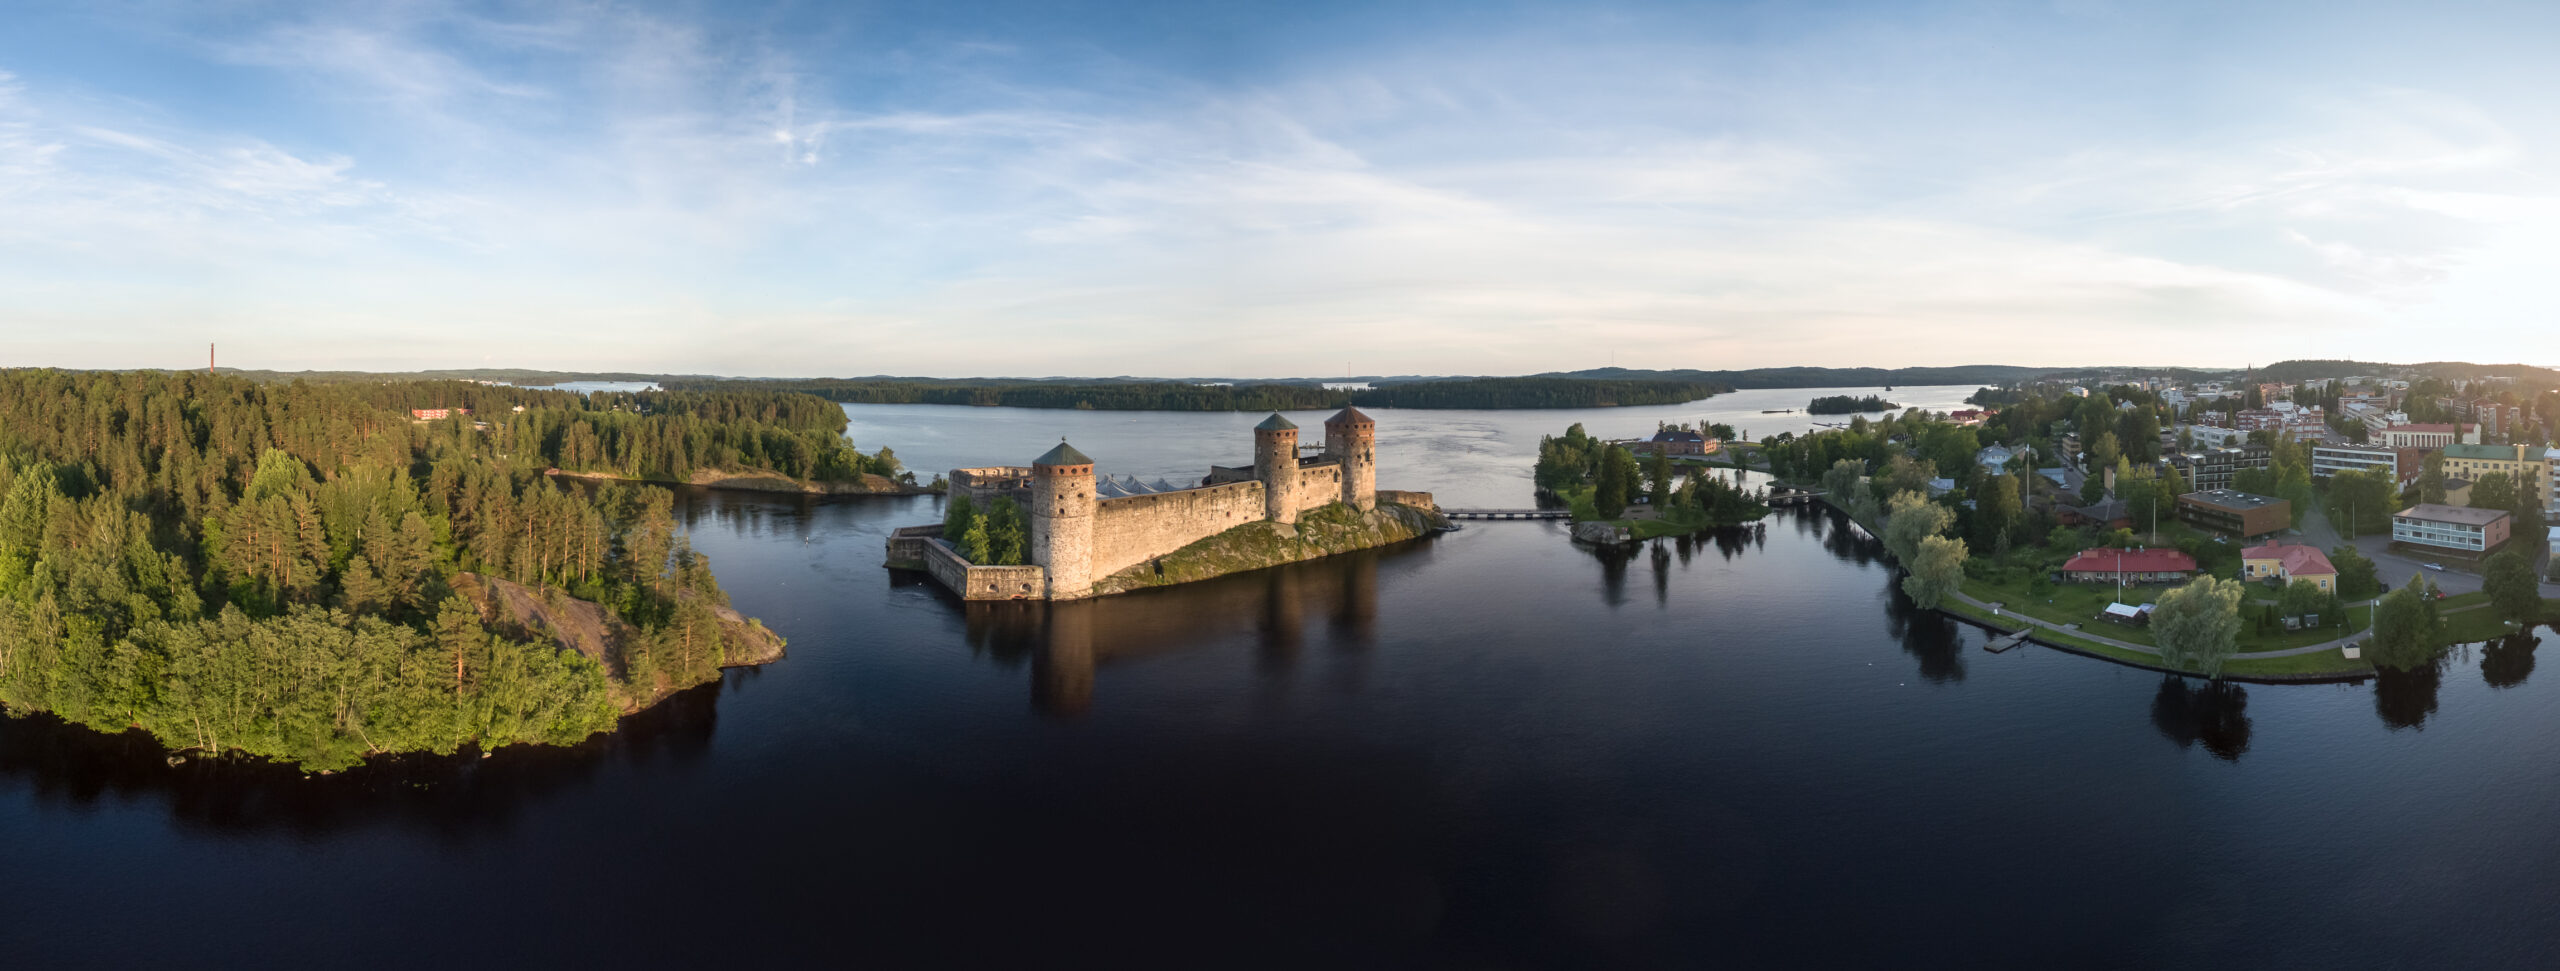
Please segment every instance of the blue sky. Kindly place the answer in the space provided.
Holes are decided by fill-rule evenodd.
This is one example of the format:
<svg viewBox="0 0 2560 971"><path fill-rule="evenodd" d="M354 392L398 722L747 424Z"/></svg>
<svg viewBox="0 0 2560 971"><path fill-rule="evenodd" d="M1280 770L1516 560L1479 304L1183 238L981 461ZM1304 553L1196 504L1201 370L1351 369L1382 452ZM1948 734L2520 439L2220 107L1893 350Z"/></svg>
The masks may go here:
<svg viewBox="0 0 2560 971"><path fill-rule="evenodd" d="M191 366L217 340L229 365L288 369L498 366L777 375L1516 373L1596 366L2248 363L2298 356L2560 362L2553 267L2560 266L2560 183L2553 162L2560 7L2073 2L2005 4L437 4L99 3L0 10L0 365Z"/></svg>

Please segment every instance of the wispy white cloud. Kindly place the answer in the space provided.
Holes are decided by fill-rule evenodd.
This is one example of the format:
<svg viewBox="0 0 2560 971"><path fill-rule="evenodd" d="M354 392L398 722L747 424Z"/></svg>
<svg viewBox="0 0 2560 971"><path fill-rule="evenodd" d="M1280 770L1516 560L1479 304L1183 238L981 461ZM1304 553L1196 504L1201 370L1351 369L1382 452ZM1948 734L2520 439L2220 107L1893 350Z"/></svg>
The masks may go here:
<svg viewBox="0 0 2560 971"><path fill-rule="evenodd" d="M282 366L465 364L496 343L527 365L782 373L1315 373L1354 353L1362 370L1506 372L1644 359L1670 366L2142 358L2220 361L2363 353L2414 318L2458 307L2494 331L2533 301L2496 298L2550 242L2538 229L2560 200L2520 123L2451 93L2411 88L2297 91L2253 125L2111 132L1932 107L1922 93L1889 92L1892 107L1947 113L1901 122L1838 90L1786 91L1797 61L1838 54L1818 47L1786 57L1664 40L1556 47L1537 36L1472 47L1398 46L1244 84L1214 84L1104 59L1105 78L1026 80L1018 45L968 38L833 61L764 34L609 7L568 7L522 23L399 6L331 10L203 41L209 57L295 88L314 124L204 124L0 76L0 322L87 332L64 363L115 364L191 329L223 329ZM2560 355L2553 340L2447 349L2442 356ZM1947 124L1971 125L1984 150L1954 151Z"/></svg>

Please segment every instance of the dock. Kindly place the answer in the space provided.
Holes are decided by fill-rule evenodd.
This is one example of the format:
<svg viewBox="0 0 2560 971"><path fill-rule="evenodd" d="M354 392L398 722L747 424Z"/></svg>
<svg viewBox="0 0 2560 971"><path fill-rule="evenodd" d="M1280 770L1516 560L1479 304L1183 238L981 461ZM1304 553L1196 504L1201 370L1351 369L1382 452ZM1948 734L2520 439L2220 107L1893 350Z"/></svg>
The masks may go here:
<svg viewBox="0 0 2560 971"><path fill-rule="evenodd" d="M1570 511L1565 509L1452 509L1441 510L1445 517L1454 520L1563 520L1570 518Z"/></svg>
<svg viewBox="0 0 2560 971"><path fill-rule="evenodd" d="M2030 639L2025 631L1997 636L1986 642L1983 649L1991 653L2003 653L2028 643Z"/></svg>

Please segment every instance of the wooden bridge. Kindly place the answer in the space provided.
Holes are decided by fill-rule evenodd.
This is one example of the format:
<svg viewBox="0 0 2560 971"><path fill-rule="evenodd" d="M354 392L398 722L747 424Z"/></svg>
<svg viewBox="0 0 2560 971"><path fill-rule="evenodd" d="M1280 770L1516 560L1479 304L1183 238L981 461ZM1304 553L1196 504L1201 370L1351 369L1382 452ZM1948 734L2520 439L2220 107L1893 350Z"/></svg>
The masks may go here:
<svg viewBox="0 0 2560 971"><path fill-rule="evenodd" d="M1561 520L1570 518L1570 510L1560 509L1461 509L1451 508L1442 510L1443 516L1455 520Z"/></svg>

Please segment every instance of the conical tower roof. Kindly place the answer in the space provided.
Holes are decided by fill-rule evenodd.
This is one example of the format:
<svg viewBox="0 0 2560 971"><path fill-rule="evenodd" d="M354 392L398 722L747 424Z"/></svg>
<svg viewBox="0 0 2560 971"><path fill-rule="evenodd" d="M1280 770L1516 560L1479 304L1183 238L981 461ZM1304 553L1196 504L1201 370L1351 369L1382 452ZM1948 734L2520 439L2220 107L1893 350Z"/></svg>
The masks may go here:
<svg viewBox="0 0 2560 971"><path fill-rule="evenodd" d="M1275 411L1255 427L1255 431L1270 431L1297 430L1298 426Z"/></svg>
<svg viewBox="0 0 2560 971"><path fill-rule="evenodd" d="M1325 421L1327 426L1359 423L1374 424L1374 420L1354 407L1347 406L1339 412Z"/></svg>
<svg viewBox="0 0 2560 971"><path fill-rule="evenodd" d="M1060 443L1034 460L1033 466L1091 466L1094 461L1062 439Z"/></svg>

